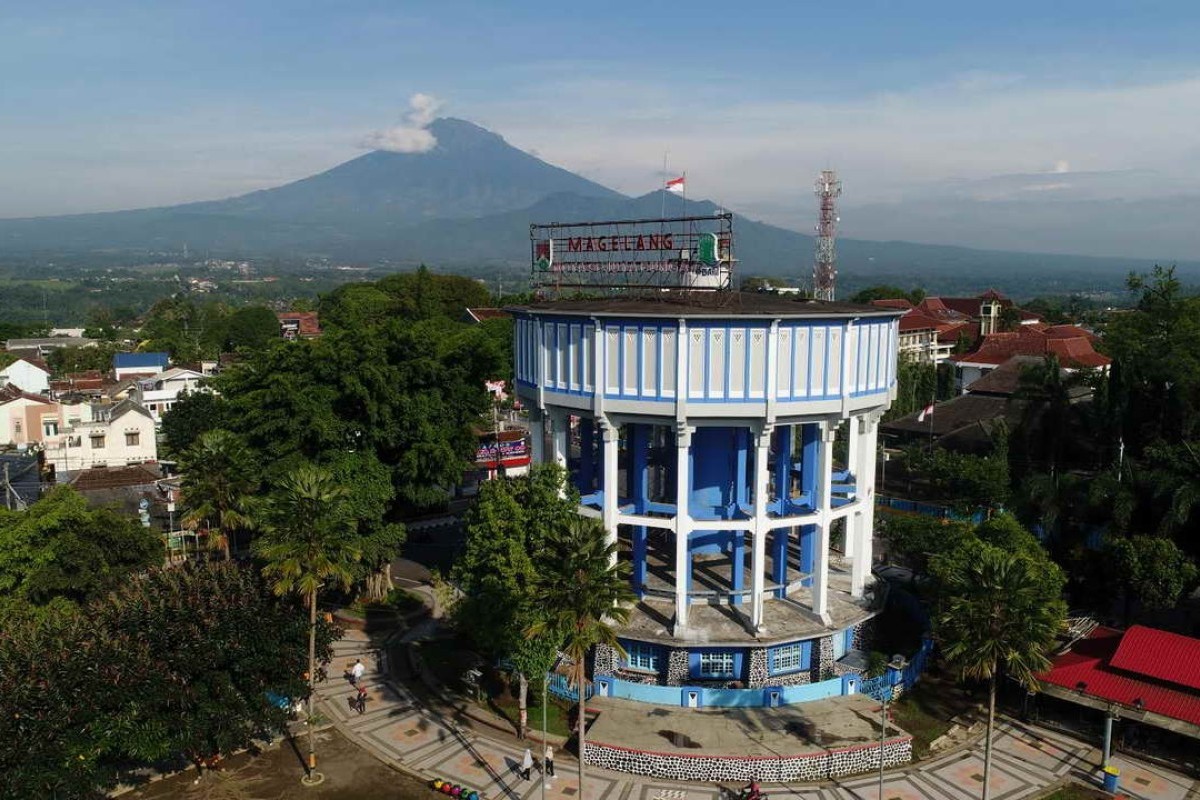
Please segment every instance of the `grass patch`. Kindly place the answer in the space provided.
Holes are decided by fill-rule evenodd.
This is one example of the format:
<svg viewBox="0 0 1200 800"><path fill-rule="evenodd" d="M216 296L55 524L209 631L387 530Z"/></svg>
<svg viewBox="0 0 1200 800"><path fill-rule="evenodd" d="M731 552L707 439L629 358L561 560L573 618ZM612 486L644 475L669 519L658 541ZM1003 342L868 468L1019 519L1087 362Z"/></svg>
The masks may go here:
<svg viewBox="0 0 1200 800"><path fill-rule="evenodd" d="M423 606L423 600L415 594L402 589L393 589L384 601L366 603L357 601L347 606L346 610L357 616L364 616L372 611L391 611L402 615L416 610Z"/></svg>
<svg viewBox="0 0 1200 800"><path fill-rule="evenodd" d="M547 698L546 719L548 733L566 737L571 733L568 720L569 706L564 702L548 694ZM509 693L501 692L490 698L489 707L493 712L504 717L516 728L519 717L518 699ZM541 731L542 726L541 686L535 688L531 684L528 701L528 723L531 730ZM514 685L513 692L517 691Z"/></svg>
<svg viewBox="0 0 1200 800"><path fill-rule="evenodd" d="M913 736L914 758L919 760L927 756L932 742L946 733L951 725L951 719L975 706L968 694L955 684L934 675L925 675L914 689L906 693L891 706L893 719L903 729Z"/></svg>

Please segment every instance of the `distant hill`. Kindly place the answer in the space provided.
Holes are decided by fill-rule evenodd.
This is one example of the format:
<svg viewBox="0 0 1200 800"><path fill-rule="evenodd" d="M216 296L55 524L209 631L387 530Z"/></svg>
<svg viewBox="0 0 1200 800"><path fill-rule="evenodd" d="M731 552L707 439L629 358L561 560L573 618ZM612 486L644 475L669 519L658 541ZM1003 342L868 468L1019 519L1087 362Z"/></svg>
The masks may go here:
<svg viewBox="0 0 1200 800"><path fill-rule="evenodd" d="M179 251L186 242L193 252L250 256L327 256L343 260L380 262L397 266L425 263L482 275L500 270L517 276L528 266L530 222L594 220L657 216L664 205L661 191L632 199L508 145L500 136L461 119L438 119L430 127L438 145L424 153L371 152L311 177L230 199L120 212L0 221L0 254L115 251ZM963 247L843 239L838 242L840 285L846 292L859 285L882 282L935 287L940 291L975 290L982 286L1037 283L1039 292L1116 288L1129 269L1146 269L1151 263L1128 260L977 250ZM738 273L780 276L803 282L811 276L812 237L738 216L734 224ZM687 214L711 214L719 208L708 200L687 201ZM683 212L679 197L667 197L668 215Z"/></svg>

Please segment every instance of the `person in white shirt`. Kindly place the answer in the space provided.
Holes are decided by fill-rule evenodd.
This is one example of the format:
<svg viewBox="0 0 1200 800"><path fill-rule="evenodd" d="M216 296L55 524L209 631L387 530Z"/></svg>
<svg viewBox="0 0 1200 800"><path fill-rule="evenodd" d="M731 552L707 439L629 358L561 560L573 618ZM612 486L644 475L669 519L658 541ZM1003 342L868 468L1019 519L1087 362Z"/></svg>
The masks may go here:
<svg viewBox="0 0 1200 800"><path fill-rule="evenodd" d="M352 685L356 685L363 675L365 671L365 666L359 658L351 668L350 673L350 681Z"/></svg>

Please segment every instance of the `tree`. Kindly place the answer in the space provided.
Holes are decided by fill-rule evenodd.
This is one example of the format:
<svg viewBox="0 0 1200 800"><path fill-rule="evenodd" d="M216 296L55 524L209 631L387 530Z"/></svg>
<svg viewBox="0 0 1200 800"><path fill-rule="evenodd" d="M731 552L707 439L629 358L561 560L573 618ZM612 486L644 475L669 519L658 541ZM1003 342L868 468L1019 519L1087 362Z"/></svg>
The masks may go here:
<svg viewBox="0 0 1200 800"><path fill-rule="evenodd" d="M362 552L356 571L355 581L359 600L368 603L385 601L394 586L391 577L391 564L400 554L401 547L407 538L404 525L387 520L389 509L395 495L390 472L369 450L340 454L330 465L335 481L347 489L346 506L348 514L357 520Z"/></svg>
<svg viewBox="0 0 1200 800"><path fill-rule="evenodd" d="M540 583L548 561L547 542L577 518L578 493L568 484L565 470L553 465L536 466L527 476L486 482L465 518L467 539L465 548L454 567L454 578L466 596L456 610L460 625L480 648L492 656L508 656L513 662L518 676L519 736L525 737L528 682L545 651L527 643L523 633L540 618Z"/></svg>
<svg viewBox="0 0 1200 800"><path fill-rule="evenodd" d="M209 391L189 391L184 390L178 397L171 411L162 417L163 446L166 452L178 459L191 448L204 433L220 428L228 429L227 406L222 397Z"/></svg>
<svg viewBox="0 0 1200 800"><path fill-rule="evenodd" d="M262 306L250 306L239 310L230 315L226 323L227 331L225 345L229 350L257 350L265 348L281 340L279 319L273 312Z"/></svg>
<svg viewBox="0 0 1200 800"><path fill-rule="evenodd" d="M1036 686L1036 673L1050 667L1049 654L1065 621L1066 607L1061 597L1064 580L1060 569L1048 560L1021 553L1010 553L986 544L969 559L934 560L934 571L939 572L944 590L935 619L934 631L946 659L966 677L988 681L988 715L983 778L983 800L989 797L992 741L997 677L1001 670L1028 690Z"/></svg>
<svg viewBox="0 0 1200 800"><path fill-rule="evenodd" d="M361 554L354 521L349 515L345 504L346 491L327 470L308 464L297 468L282 480L271 502L268 532L254 543L256 554L266 562L263 571L277 595L295 594L303 598L309 612L308 669L309 756L306 767L309 779L316 766L313 702L316 674L317 607L319 592L324 586L338 586L348 590L354 578L354 566Z"/></svg>
<svg viewBox="0 0 1200 800"><path fill-rule="evenodd" d="M300 698L306 693L304 643L310 631L292 604L276 600L256 570L229 562L153 571L145 580L133 582L87 611L89 620L106 636L138 644L138 651L153 654L146 668L159 678L153 692L139 698L132 713L136 728L152 731L160 743L160 759L181 753L197 766L215 757L227 756L250 745L254 739L276 735L285 730L289 712L276 698ZM323 621L314 628L316 660L328 663L336 629Z"/></svg>
<svg viewBox="0 0 1200 800"><path fill-rule="evenodd" d="M8 745L0 749L0 765L9 797L104 797L125 770L183 755L198 764L215 756L227 755L250 744L253 738L283 732L287 714L270 697L300 697L305 692L303 643L307 627L290 606L273 597L256 571L230 562L154 570L101 599L68 613L40 619L21 615L7 618L0 630L0 736ZM337 630L323 623L318 628L318 656L327 660Z"/></svg>
<svg viewBox="0 0 1200 800"><path fill-rule="evenodd" d="M880 526L891 548L904 556L906 562L913 571L913 579L921 578L928 572L930 559L938 554L957 548L970 533L969 524L918 514L887 513L880 515Z"/></svg>
<svg viewBox="0 0 1200 800"><path fill-rule="evenodd" d="M240 437L227 431L219 429L203 434L185 454L181 464L183 475L181 487L185 523L206 526L210 533L210 546L219 546L227 561L230 557L230 539L237 531L253 528L256 524L255 505L260 484L255 457Z"/></svg>
<svg viewBox="0 0 1200 800"><path fill-rule="evenodd" d="M155 533L111 509L90 509L82 496L69 486L58 486L23 512L0 510L0 596L40 606L59 598L75 603L82 603L99 596L127 580L130 576L162 562L164 555L163 543Z"/></svg>
<svg viewBox="0 0 1200 800"><path fill-rule="evenodd" d="M895 286L887 285L879 285L863 289L852 296L850 302L867 304L876 300L895 299L903 299L908 300L915 305L920 303L925 297L925 290L919 287L908 291Z"/></svg>
<svg viewBox="0 0 1200 800"><path fill-rule="evenodd" d="M579 785L580 796L584 794L586 743L586 658L596 645L609 646L625 656L612 624L625 624L628 620L635 597L629 586L629 564L617 561L616 543L608 543L606 531L598 520L576 516L567 526L556 530L548 542L546 566L538 585L539 604L548 617L531 625L526 632L526 638L536 638L549 633L561 639L563 652L571 660L572 680L579 697L577 720Z"/></svg>
<svg viewBox="0 0 1200 800"><path fill-rule="evenodd" d="M1114 540L1106 544L1108 559L1125 596L1125 619L1129 623L1133 602L1138 602L1143 610L1162 610L1174 607L1185 590L1191 587L1197 579L1197 567L1170 539L1150 536L1135 536L1130 538Z"/></svg>

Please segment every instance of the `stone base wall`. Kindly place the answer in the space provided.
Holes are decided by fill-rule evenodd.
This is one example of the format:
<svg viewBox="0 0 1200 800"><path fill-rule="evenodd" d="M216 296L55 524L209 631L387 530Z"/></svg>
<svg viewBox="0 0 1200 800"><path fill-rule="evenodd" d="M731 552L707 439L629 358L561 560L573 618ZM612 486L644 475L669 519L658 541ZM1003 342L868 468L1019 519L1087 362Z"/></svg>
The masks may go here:
<svg viewBox="0 0 1200 800"><path fill-rule="evenodd" d="M617 649L607 645L596 645L593 650L593 668L592 672L594 676L611 676L617 671L620 665L620 659Z"/></svg>
<svg viewBox="0 0 1200 800"><path fill-rule="evenodd" d="M667 668L666 686L682 686L688 683L690 676L689 656L687 649L676 649L669 652Z"/></svg>
<svg viewBox="0 0 1200 800"><path fill-rule="evenodd" d="M766 685L773 686L791 686L806 685L813 682L811 670L803 670L797 672L772 676Z"/></svg>
<svg viewBox="0 0 1200 800"><path fill-rule="evenodd" d="M766 783L779 783L797 781L815 781L879 770L880 747L878 743L791 756L770 757L756 756L694 756L633 750L619 746L589 741L586 745L586 763L612 770L673 780L718 782L731 781L746 783L753 778ZM912 760L912 738L906 736L885 741L882 753L885 767L907 764Z"/></svg>
<svg viewBox="0 0 1200 800"><path fill-rule="evenodd" d="M747 688L760 688L771 684L769 680L768 669L768 654L766 648L755 648L748 651L749 659L748 677L746 682Z"/></svg>
<svg viewBox="0 0 1200 800"><path fill-rule="evenodd" d="M876 625L876 616L862 622L855 626L852 636L852 640L851 649L854 649L869 652L874 642L874 638Z"/></svg>
<svg viewBox="0 0 1200 800"><path fill-rule="evenodd" d="M811 675L813 682L819 682L833 676L834 652L832 636L827 636L815 641L813 662Z"/></svg>

